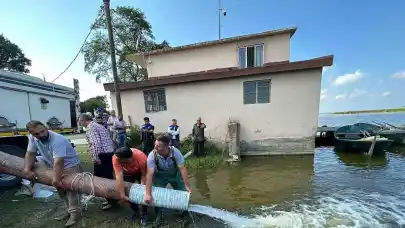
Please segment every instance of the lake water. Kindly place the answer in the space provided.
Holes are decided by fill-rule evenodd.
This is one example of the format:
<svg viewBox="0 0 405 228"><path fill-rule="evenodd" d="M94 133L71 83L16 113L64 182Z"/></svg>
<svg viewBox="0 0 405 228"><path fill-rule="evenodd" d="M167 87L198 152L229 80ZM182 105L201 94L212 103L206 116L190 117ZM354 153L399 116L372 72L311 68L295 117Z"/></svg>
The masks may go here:
<svg viewBox="0 0 405 228"><path fill-rule="evenodd" d="M201 212L225 221L222 227L294 227L299 228L314 227L343 227L386 228L405 227L405 149L401 147L394 147L383 157L370 157L354 154L337 154L330 148L318 148L314 155L269 157L254 157L244 158L242 162L237 164L227 164L220 168L211 171L201 170L192 172L191 181L193 185L192 203L203 205L209 205L213 208L195 205L193 210ZM394 113L392 114L342 115L321 115L319 120L320 125L337 126L359 122L382 121L397 125L405 124L405 113ZM226 209L227 211L219 210L214 208Z"/></svg>

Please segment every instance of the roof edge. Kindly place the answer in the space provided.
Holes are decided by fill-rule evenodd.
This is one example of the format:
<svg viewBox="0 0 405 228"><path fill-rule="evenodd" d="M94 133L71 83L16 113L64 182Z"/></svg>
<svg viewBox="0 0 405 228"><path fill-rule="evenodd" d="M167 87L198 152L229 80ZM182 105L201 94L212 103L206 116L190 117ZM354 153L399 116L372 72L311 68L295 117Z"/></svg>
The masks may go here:
<svg viewBox="0 0 405 228"><path fill-rule="evenodd" d="M213 69L208 71L196 72L159 77L155 77L147 80L137 82L121 83L119 85L121 90L141 89L159 86L166 86L170 85L205 81L212 80L216 80L250 76L262 74L269 74L302 70L315 69L333 65L334 56L332 55L312 59L293 62L283 61L285 62L269 63L262 67L248 68L243 69L235 68L227 68ZM114 83L105 83L103 84L105 92L106 91L114 92Z"/></svg>
<svg viewBox="0 0 405 228"><path fill-rule="evenodd" d="M251 39L264 37L283 34L290 34L290 38L294 35L297 29L296 25L295 27L288 27L288 28L272 30L264 32L245 35L237 36L226 38L219 40L215 40L195 43L193 44L183 45L175 47L168 48L156 50L148 52L143 52L126 55L125 59L126 58L132 55L153 55L166 53L171 52L191 49L198 48L206 47L219 44L229 43Z"/></svg>

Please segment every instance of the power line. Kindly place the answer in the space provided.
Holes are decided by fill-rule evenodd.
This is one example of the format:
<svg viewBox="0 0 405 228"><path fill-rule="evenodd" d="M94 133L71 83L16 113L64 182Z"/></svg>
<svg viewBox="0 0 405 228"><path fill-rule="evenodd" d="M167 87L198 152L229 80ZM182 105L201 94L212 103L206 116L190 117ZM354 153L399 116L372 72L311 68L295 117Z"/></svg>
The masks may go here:
<svg viewBox="0 0 405 228"><path fill-rule="evenodd" d="M104 15L104 10L97 19L96 17L96 19L92 26L83 43L81 47L74 58L63 72L62 72L53 80L51 81L53 82L55 81L67 71L75 61L81 52L89 37L92 31L94 30L95 26L100 18Z"/></svg>

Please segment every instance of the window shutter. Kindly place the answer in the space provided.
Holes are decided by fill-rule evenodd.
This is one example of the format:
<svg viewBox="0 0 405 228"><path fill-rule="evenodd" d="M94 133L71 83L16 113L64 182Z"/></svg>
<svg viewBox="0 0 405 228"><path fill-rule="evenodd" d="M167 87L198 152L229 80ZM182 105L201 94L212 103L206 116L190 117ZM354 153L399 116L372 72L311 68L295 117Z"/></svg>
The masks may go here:
<svg viewBox="0 0 405 228"><path fill-rule="evenodd" d="M254 81L247 81L243 83L243 94L244 104L255 104L256 102L256 82Z"/></svg>
<svg viewBox="0 0 405 228"><path fill-rule="evenodd" d="M257 103L269 103L270 101L270 80L265 80L261 81L257 81Z"/></svg>

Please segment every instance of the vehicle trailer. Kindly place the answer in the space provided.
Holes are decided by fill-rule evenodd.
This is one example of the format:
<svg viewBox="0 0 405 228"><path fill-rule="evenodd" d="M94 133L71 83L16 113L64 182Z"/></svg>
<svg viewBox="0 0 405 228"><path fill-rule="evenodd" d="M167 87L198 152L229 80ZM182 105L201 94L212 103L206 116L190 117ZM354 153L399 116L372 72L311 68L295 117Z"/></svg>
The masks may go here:
<svg viewBox="0 0 405 228"><path fill-rule="evenodd" d="M0 104L0 150L15 156L24 157L28 143L28 132L25 125L31 120L36 120L40 121L46 125L48 129L58 133L72 133L77 129L78 101L79 97L78 92L78 81L74 79L75 88L77 83L77 90L67 87L44 81L40 79L23 73L0 70L0 96L2 100ZM21 182L20 178L0 173L0 187L11 187Z"/></svg>

